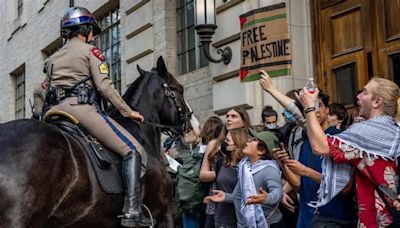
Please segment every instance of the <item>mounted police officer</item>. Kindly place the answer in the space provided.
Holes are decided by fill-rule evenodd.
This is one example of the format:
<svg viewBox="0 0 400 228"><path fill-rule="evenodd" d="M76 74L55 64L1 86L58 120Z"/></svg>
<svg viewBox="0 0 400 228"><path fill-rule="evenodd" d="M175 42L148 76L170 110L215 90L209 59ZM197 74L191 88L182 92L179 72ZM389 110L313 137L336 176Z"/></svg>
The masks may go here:
<svg viewBox="0 0 400 228"><path fill-rule="evenodd" d="M125 193L124 204L121 217L121 224L126 227L137 223L147 225L151 223L142 215L140 193L141 155L144 151L142 147L132 135L115 121L101 112L98 107L96 100L98 93L114 105L124 117L140 122L144 121L143 116L138 112L131 109L124 101L120 95L114 88L108 74L108 68L103 55L100 50L91 44L94 36L99 35L101 31L93 15L87 9L80 7L72 7L67 10L61 21L61 35L66 41L65 45L48 60L48 76L47 80L50 87L50 101L53 105L50 110L63 111L74 116L87 131L105 146L123 157L123 176Z"/></svg>
<svg viewBox="0 0 400 228"><path fill-rule="evenodd" d="M45 78L41 83L35 84L33 91L33 102L34 100L33 107L33 114L32 118L35 119L40 120L42 119L44 103L45 99L45 92L47 88L47 81ZM43 69L43 73L47 74L48 65L49 59L46 59L44 65Z"/></svg>

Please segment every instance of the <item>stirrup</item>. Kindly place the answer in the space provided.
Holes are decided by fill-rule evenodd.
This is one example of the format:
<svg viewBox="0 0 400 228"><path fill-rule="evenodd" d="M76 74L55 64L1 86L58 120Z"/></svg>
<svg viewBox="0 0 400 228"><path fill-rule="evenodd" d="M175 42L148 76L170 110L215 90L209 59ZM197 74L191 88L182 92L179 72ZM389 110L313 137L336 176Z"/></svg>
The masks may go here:
<svg viewBox="0 0 400 228"><path fill-rule="evenodd" d="M143 227L154 227L155 224L148 218L147 218L142 215L138 218L124 218L123 214L117 217L121 217L121 226L126 227L138 227L136 226Z"/></svg>

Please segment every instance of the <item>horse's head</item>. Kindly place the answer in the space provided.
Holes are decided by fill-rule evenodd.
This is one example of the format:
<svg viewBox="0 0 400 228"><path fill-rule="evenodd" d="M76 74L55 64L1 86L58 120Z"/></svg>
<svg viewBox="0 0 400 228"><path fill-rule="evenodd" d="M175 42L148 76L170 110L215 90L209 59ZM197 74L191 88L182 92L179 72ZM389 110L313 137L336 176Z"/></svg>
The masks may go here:
<svg viewBox="0 0 400 228"><path fill-rule="evenodd" d="M188 104L184 98L184 88L168 71L162 57L159 57L157 63L157 67L152 69L150 72L144 70L137 66L140 76L147 79L146 88L144 88L148 93L147 97L143 97L144 91L140 99L148 99L145 105L150 106L154 106L150 109L154 110L144 117L148 124L157 123L162 129L162 131L177 136L184 136L186 142L191 142L198 141L200 132L199 123Z"/></svg>

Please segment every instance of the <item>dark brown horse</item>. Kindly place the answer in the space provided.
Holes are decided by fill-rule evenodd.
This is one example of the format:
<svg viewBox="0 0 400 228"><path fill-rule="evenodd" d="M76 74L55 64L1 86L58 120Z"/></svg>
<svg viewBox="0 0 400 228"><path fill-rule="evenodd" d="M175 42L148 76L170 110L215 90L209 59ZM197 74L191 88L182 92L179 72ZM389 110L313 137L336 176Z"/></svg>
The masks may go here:
<svg viewBox="0 0 400 228"><path fill-rule="evenodd" d="M120 220L116 217L121 212L123 195L119 194L104 194L99 186L89 161L79 145L75 140L52 125L32 120L15 120L0 125L0 227L4 228L41 227L119 227ZM171 204L171 186L169 174L165 171L160 144L160 126L156 127L153 123L163 125L174 126L174 132L180 132L187 137L194 137L198 135L198 123L193 116L183 97L183 88L168 72L161 56L157 62L157 67L149 72L144 71L138 67L141 76L132 84L123 97L130 106L141 113L149 123L138 124L129 119L123 118L117 111L111 111L111 116L123 126L131 132L138 132L143 139L142 143L148 155L148 171L142 180L144 197L142 202L148 206L157 223L157 227L172 227Z"/></svg>

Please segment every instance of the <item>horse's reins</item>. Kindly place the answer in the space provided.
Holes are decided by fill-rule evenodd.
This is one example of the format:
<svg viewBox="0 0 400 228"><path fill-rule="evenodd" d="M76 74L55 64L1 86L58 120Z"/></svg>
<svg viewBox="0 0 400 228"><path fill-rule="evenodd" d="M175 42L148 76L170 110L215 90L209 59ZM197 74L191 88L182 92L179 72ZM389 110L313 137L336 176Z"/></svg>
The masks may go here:
<svg viewBox="0 0 400 228"><path fill-rule="evenodd" d="M175 134L176 135L177 135L184 131L185 127L185 123L191 116L193 112L191 112L187 114L183 116L184 117L180 120L179 121L181 125L167 125L153 122L144 120L142 123L158 128L161 128L161 131L165 134L173 138L176 138Z"/></svg>
<svg viewBox="0 0 400 228"><path fill-rule="evenodd" d="M150 125L154 127L163 128L175 129L180 130L182 127L183 129L183 126L173 125L166 125L153 122L147 121L146 120L142 122L145 124L146 124Z"/></svg>
<svg viewBox="0 0 400 228"><path fill-rule="evenodd" d="M179 130L184 127L181 125L167 125L153 122L144 120L143 123L150 125L154 127L163 128L175 129ZM194 112L191 112L183 116L181 120L178 121L183 124L186 121L190 118L193 113Z"/></svg>
<svg viewBox="0 0 400 228"><path fill-rule="evenodd" d="M167 125L153 122L144 120L143 123L154 127L161 128L161 131L171 137L174 138L173 136L183 132L185 128L185 122L189 119L190 119L193 112L190 112L186 114L183 114L183 109L182 107L177 100L177 98L175 94L168 85L169 79L164 83L162 83L162 88L163 86L165 96L170 99L175 107L179 116L178 125ZM173 130L172 132L170 131Z"/></svg>

